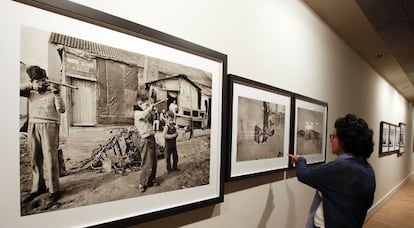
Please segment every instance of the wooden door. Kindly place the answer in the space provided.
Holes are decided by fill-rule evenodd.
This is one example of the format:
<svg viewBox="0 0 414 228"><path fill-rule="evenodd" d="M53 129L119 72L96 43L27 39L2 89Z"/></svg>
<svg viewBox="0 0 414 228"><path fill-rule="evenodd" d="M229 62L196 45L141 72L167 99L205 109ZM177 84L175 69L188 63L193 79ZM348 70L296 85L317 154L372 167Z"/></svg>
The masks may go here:
<svg viewBox="0 0 414 228"><path fill-rule="evenodd" d="M72 90L72 126L96 126L96 82L94 81L85 80L74 78L71 79L71 84L79 88L76 90Z"/></svg>

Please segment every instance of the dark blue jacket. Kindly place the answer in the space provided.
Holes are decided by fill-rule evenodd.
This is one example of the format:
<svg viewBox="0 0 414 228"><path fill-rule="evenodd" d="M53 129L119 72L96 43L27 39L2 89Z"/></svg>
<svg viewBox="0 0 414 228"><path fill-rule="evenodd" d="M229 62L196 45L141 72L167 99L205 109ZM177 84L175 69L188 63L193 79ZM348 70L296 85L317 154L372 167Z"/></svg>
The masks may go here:
<svg viewBox="0 0 414 228"><path fill-rule="evenodd" d="M297 164L297 176L299 181L316 189L322 193L325 225L326 228L346 227L355 228L362 227L368 210L371 206L373 202L376 185L374 171L370 164L364 159L355 157L349 154L342 154L335 160L325 164L318 168L311 169L306 167L306 159L302 157L299 158Z"/></svg>

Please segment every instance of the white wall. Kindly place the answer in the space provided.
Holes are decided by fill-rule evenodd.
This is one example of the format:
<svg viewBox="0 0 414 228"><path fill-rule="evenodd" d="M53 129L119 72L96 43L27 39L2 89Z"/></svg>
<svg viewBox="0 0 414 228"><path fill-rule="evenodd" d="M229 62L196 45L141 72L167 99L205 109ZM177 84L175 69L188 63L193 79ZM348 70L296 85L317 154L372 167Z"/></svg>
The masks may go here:
<svg viewBox="0 0 414 228"><path fill-rule="evenodd" d="M353 113L365 119L374 131L375 148L373 154L369 160L376 172L377 184L374 206L379 206L404 180L414 169L412 148L413 114L411 105L352 50L314 13L300 0L206 0L202 1L186 0L137 0L133 1L121 0L75 0L80 3L201 45L228 55L228 73L234 74L324 101L329 103L328 131L332 131L335 119L348 113ZM191 211L139 225L139 227L169 227L173 226L206 227L303 227L313 195L314 190L298 182L296 178L284 178L285 173L260 177L225 184L226 192L223 203L210 207ZM379 126L380 120L392 123L406 122L409 130L406 153L400 157L394 155L378 158ZM332 160L336 157L330 153L331 148L328 144L328 160Z"/></svg>
<svg viewBox="0 0 414 228"><path fill-rule="evenodd" d="M353 113L365 119L374 131L375 148L373 154L369 160L375 169L377 181L377 187L374 206L379 207L385 200L413 170L412 135L412 106L353 51L312 11L302 1L282 0L225 0L192 1L186 0L164 1L160 0L144 1L117 1L103 0L87 1L77 0L76 2L113 14L224 53L228 55L228 72L328 102L329 106L328 131L332 131L335 119L348 113ZM150 226L172 223L182 225L188 223L188 227L260 227L264 224L269 227L303 227L314 191L293 178L285 179L253 184L246 188L241 187L240 190L225 194L224 204L216 205L210 217L186 223L186 216L178 216L144 224ZM385 121L397 124L401 122L407 123L409 131L408 136L407 151L401 158L394 155L378 158L379 132L379 121ZM332 160L336 157L330 153L330 145L328 145L328 160ZM186 214L198 215L195 211ZM373 208L370 217L377 208Z"/></svg>

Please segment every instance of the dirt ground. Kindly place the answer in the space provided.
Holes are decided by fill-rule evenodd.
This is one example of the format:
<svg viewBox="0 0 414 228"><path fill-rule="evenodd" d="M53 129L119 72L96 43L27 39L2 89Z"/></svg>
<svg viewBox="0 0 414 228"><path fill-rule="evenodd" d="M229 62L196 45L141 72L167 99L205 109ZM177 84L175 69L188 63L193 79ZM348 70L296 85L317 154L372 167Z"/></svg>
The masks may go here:
<svg viewBox="0 0 414 228"><path fill-rule="evenodd" d="M297 154L300 155L320 154L322 149L322 144L320 139L319 143L315 140L310 139L308 140L307 140L303 137L298 137L297 140Z"/></svg>
<svg viewBox="0 0 414 228"><path fill-rule="evenodd" d="M251 135L251 140L245 140L238 142L237 147L237 161L246 161L263 159L274 158L279 156L283 154L284 136L284 127L280 125L274 128L275 132L274 136L269 136L266 142L259 144L253 140L254 136L255 135Z"/></svg>
<svg viewBox="0 0 414 228"><path fill-rule="evenodd" d="M177 140L177 148L179 156L178 167L180 171L167 174L166 169L165 158L158 159L157 176L156 180L161 185L148 188L143 194L138 189L139 178L140 172L139 167L120 170L112 170L112 172L106 172L99 169L93 169L88 165L82 167L89 159L93 150L104 144L107 139L112 135L112 131L126 126L106 126L104 127L78 128L71 128L69 137L61 138L61 148L63 153L66 169L66 175L60 178L60 182L63 193L62 197L58 201L53 203L49 201L46 194L41 195L30 202L24 204L22 201L30 192L32 177L31 173L30 154L28 153L26 138L23 133L20 138L20 172L21 194L21 216L71 208L140 196L142 195L152 194L209 184L210 130L194 130L193 138L187 139L188 135L180 134ZM157 142L163 146L162 132L158 132L156 135Z"/></svg>

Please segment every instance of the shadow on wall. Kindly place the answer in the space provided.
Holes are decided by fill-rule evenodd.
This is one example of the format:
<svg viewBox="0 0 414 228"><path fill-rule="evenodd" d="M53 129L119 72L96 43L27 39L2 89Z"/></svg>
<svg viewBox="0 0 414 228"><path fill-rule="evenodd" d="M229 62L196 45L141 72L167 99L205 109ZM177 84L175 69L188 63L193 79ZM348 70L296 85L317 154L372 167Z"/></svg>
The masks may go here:
<svg viewBox="0 0 414 228"><path fill-rule="evenodd" d="M201 208L181 213L151 221L134 225L133 223L126 227L133 228L175 227L179 227L191 224L216 217L221 215L221 204L217 204L210 206ZM271 185L273 182L282 181L284 178L284 172L278 172L270 174L258 176L254 178L248 178L225 183L224 188L224 194L227 194L258 186L265 184L269 184L269 190L265 207L260 222L259 220L258 228L265 228L275 207L273 190ZM289 205L288 213L289 213L288 221L293 223L289 224L285 227L294 227L295 213L295 208ZM294 206L293 199L294 199L292 191L288 187L288 196Z"/></svg>
<svg viewBox="0 0 414 228"><path fill-rule="evenodd" d="M282 172L274 172L276 173L272 173L265 175L258 175L254 177L256 178L250 178L242 179L225 183L224 190L224 194L232 193L235 192L247 189L266 184L270 184L274 182L281 181L284 179L284 173Z"/></svg>
<svg viewBox="0 0 414 228"><path fill-rule="evenodd" d="M270 183L268 195L264 211L260 221L257 227L260 228L264 228L268 227L265 225L267 224L275 206L274 203L274 198L272 186Z"/></svg>
<svg viewBox="0 0 414 228"><path fill-rule="evenodd" d="M171 216L165 217L155 220L144 223L128 226L130 228L143 228L166 227L180 227L215 217L221 215L220 208L220 204L216 204L218 205L214 205L193 210Z"/></svg>
<svg viewBox="0 0 414 228"><path fill-rule="evenodd" d="M287 212L288 217L287 218L287 223L285 227L296 227L296 215L295 202L295 198L293 193L287 181L285 181L286 190L288 197L289 200Z"/></svg>

